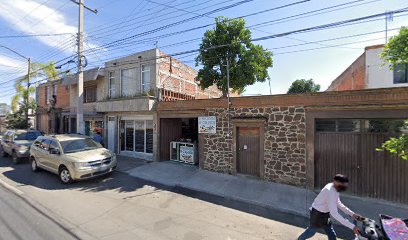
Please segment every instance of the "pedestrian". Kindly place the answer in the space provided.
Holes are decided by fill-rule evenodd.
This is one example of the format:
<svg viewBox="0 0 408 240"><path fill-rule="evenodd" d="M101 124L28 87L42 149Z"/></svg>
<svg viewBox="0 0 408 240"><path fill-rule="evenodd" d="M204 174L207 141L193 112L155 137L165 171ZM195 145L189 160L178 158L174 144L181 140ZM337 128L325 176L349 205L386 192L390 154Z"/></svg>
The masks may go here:
<svg viewBox="0 0 408 240"><path fill-rule="evenodd" d="M103 140L102 136L101 135L100 131L96 131L96 134L93 135L93 140L101 144L102 144Z"/></svg>
<svg viewBox="0 0 408 240"><path fill-rule="evenodd" d="M352 223L339 214L338 208L347 215L351 217L356 220L360 220L363 218L361 216L355 213L348 208L341 202L339 197L339 193L345 191L348 187L348 180L347 176L340 174L336 174L332 182L327 184L313 201L310 211L310 222L309 226L298 238L298 240L303 240L308 239L315 235L318 229L323 229L326 233L329 240L336 240L336 234L333 228L330 216L336 220L343 225L353 230L354 234L360 235L358 228Z"/></svg>

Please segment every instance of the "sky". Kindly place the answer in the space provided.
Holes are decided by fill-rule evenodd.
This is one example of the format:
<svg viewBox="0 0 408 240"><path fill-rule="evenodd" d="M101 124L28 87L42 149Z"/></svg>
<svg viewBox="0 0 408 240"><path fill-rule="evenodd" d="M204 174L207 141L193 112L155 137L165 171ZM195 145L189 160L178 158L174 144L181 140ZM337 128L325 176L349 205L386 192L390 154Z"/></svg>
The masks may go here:
<svg viewBox="0 0 408 240"><path fill-rule="evenodd" d="M252 33L252 39L340 21L376 14L408 7L408 2L403 0L238 0L85 0L86 7L99 10L97 14L85 10L85 54L88 64L87 68L102 66L105 61L153 48L157 45L160 49L168 54L178 53L198 48L202 35L212 26L169 36L165 35L213 23L215 17L224 16L232 18L257 13L244 18ZM273 52L273 67L269 69L270 81L255 84L246 88L244 95L256 95L281 94L286 92L292 82L298 79L312 79L321 86L321 90L326 90L330 83L356 59L364 51L364 47L385 43L385 20L383 16L373 21L310 32L296 34L254 42ZM76 52L75 39L78 21L78 6L70 0L0 0L0 102L9 103L14 93L13 81L27 72L27 60L1 46L5 46L36 62L56 61L60 64L65 63L72 58ZM393 15L393 20L388 21L388 37L396 34L399 27L408 25L408 12ZM175 57L194 67L196 54L191 53ZM75 62L62 65L62 70L70 70L75 73ZM273 8L279 9L268 11L264 11Z"/></svg>

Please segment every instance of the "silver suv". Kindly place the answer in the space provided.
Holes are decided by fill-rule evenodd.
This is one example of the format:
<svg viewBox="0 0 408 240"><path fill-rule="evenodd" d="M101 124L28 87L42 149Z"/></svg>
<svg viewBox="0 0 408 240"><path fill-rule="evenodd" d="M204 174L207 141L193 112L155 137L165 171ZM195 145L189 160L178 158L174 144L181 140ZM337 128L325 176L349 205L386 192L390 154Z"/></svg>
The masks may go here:
<svg viewBox="0 0 408 240"><path fill-rule="evenodd" d="M31 169L35 172L41 168L59 175L60 179L63 183L69 183L75 180L81 180L95 177L110 173L111 172L116 169L117 165L116 155L112 152L104 148L98 143L86 136L80 135L76 135L61 134L63 135L42 136L37 138L31 147L30 152Z"/></svg>
<svg viewBox="0 0 408 240"><path fill-rule="evenodd" d="M30 147L36 138L42 135L38 130L9 130L5 132L5 133L1 142L2 153L4 157L11 155L13 160L13 163L17 164L23 158L28 158L30 155Z"/></svg>

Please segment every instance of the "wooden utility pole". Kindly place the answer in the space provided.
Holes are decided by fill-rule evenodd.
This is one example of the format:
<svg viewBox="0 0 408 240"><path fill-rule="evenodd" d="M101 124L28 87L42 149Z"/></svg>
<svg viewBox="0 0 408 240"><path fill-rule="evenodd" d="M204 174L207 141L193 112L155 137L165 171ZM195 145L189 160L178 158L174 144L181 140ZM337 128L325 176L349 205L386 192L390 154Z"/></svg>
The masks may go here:
<svg viewBox="0 0 408 240"><path fill-rule="evenodd" d="M78 31L77 41L78 46L78 50L77 54L78 62L77 66L78 70L78 84L77 89L78 87L77 96L78 96L77 103L77 120L76 118L77 126L77 133L85 134L85 126L83 114L83 72L84 66L83 62L84 58L83 51L83 42L84 20L84 8L96 14L97 10L90 9L84 5L84 0L78 0L78 2L74 0L70 0L75 3L79 6Z"/></svg>

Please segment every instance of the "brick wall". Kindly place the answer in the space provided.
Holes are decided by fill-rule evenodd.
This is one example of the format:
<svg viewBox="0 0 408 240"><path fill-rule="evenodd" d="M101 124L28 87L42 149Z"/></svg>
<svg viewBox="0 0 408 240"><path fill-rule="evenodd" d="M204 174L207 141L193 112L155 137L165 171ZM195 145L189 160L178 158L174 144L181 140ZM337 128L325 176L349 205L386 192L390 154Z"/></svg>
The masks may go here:
<svg viewBox="0 0 408 240"><path fill-rule="evenodd" d="M306 138L305 111L303 107L294 107L296 106L282 107L277 106L273 107L247 108L231 108L231 118L261 118L266 119L266 123L264 127L264 179L270 181L300 186L304 186L306 179ZM227 109L221 108L211 108L206 110L209 116L216 116L217 120L217 134L204 134L203 153L204 159L199 160L203 162L203 168L212 171L224 173L229 173L233 172L232 157L233 159L232 146L232 137L227 137L228 128L227 119ZM232 123L229 131L233 129ZM229 136L233 136L231 131Z"/></svg>
<svg viewBox="0 0 408 240"><path fill-rule="evenodd" d="M366 83L365 81L366 77L366 55L364 52L360 57L355 60L345 71L332 82L327 91L336 91L353 90L366 89Z"/></svg>
<svg viewBox="0 0 408 240"><path fill-rule="evenodd" d="M70 104L70 94L69 87L67 86L63 86L59 83L57 83L56 96L57 99L56 108L69 108ZM37 105L40 107L47 108L48 106L46 100L46 89L48 85L49 84L43 84L38 87L38 94Z"/></svg>
<svg viewBox="0 0 408 240"><path fill-rule="evenodd" d="M197 99L219 98L222 94L214 85L204 90L201 89L196 82L197 71L193 68L176 59L168 57L163 57L158 60L159 64L159 80L158 84L159 88L165 88L165 89L195 97ZM167 55L161 52L161 56L165 56Z"/></svg>

